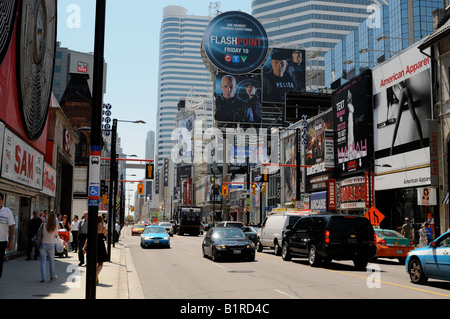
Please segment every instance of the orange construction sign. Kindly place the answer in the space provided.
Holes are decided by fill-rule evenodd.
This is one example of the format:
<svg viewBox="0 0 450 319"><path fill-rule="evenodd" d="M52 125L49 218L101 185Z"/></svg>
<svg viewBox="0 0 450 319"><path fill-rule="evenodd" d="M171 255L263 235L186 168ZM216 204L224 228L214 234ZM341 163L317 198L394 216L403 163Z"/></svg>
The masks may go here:
<svg viewBox="0 0 450 319"><path fill-rule="evenodd" d="M380 211L373 206L367 211L367 212L364 216L369 219L370 223L374 226L379 226L381 222L385 217Z"/></svg>

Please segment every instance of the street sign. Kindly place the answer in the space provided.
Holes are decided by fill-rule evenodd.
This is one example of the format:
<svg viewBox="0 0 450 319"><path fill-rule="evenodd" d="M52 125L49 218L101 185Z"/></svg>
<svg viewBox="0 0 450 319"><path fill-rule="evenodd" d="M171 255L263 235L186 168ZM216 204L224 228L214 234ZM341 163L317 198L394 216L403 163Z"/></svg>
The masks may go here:
<svg viewBox="0 0 450 319"><path fill-rule="evenodd" d="M364 216L369 219L370 223L374 226L379 226L381 222L385 217L380 211L373 206L367 211L367 212Z"/></svg>

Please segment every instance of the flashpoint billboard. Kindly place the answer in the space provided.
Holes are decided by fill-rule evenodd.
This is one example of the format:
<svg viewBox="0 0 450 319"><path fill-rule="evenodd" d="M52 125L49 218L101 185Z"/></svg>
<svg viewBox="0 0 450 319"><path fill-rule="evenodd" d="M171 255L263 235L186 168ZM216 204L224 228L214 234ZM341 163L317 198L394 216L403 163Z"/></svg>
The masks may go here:
<svg viewBox="0 0 450 319"><path fill-rule="evenodd" d="M203 38L202 45L208 59L215 67L227 73L236 75L249 73L260 67L265 61L268 51L268 39L267 34L263 26L252 16L243 12L235 11L231 11L222 14L213 19L207 27Z"/></svg>

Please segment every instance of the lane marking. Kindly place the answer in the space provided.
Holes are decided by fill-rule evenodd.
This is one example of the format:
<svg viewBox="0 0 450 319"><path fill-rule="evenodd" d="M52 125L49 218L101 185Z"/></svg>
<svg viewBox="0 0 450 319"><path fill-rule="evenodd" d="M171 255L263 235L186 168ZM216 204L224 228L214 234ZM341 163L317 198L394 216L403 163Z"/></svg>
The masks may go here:
<svg viewBox="0 0 450 319"><path fill-rule="evenodd" d="M414 287L412 287L400 284L390 282L381 280L378 280L374 279L374 281L375 281L389 285L395 286L408 289L417 291L446 297L450 297L450 295L431 291ZM366 277L345 272L346 271L340 271L324 268L321 267L320 269L326 270L328 271L355 277L360 278L365 280L369 279ZM279 257L260 253L259 255L268 257L270 258L279 260L285 262Z"/></svg>
<svg viewBox="0 0 450 319"><path fill-rule="evenodd" d="M293 296L282 291L277 289L274 289L274 291L281 294L291 298L294 299L298 299L298 297Z"/></svg>

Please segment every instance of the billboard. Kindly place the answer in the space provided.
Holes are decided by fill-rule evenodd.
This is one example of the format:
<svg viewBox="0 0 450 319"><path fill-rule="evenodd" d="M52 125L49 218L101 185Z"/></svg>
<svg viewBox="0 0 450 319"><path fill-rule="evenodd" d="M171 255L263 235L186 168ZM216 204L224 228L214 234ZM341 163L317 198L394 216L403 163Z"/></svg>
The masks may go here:
<svg viewBox="0 0 450 319"><path fill-rule="evenodd" d="M430 185L431 181L430 170L430 136L430 132L433 128L432 121L428 120L432 118L431 69L431 61L429 57L421 53L417 47L420 42L373 69L373 120L375 171L387 173L386 168L379 168L379 165L389 164L396 173L377 175L375 185L377 190Z"/></svg>
<svg viewBox="0 0 450 319"><path fill-rule="evenodd" d="M271 53L270 56L265 63L262 71L263 75L263 82L262 86L264 102L281 103L285 102L286 93L293 91L304 92L306 88L305 54L305 50L274 48Z"/></svg>
<svg viewBox="0 0 450 319"><path fill-rule="evenodd" d="M177 129L172 132L171 140L177 141L171 152L172 159L175 163L179 163L183 162L190 163L192 162L193 152L193 142L192 138L194 134L194 122L195 120L194 115L191 115L178 120L177 121Z"/></svg>
<svg viewBox="0 0 450 319"><path fill-rule="evenodd" d="M305 163L308 167L306 169L306 181L305 186L306 192L314 192L318 190L322 190L327 189L327 179L332 178L334 165L334 143L333 110L331 107L329 110L308 120L307 129L307 142L305 145Z"/></svg>
<svg viewBox="0 0 450 319"><path fill-rule="evenodd" d="M215 120L219 122L231 122L254 123L260 123L262 118L261 115L262 111L261 96L261 80L259 75L248 75L236 76L224 73L220 73L216 76L215 89Z"/></svg>
<svg viewBox="0 0 450 319"><path fill-rule="evenodd" d="M282 175L281 173L282 181L284 198L284 202L291 202L296 196L296 177L297 179L296 167L286 166L282 168ZM296 165L296 134L292 134L283 139L282 163L289 165Z"/></svg>
<svg viewBox="0 0 450 319"><path fill-rule="evenodd" d="M334 125L336 137L335 142L335 146L337 151L336 174L338 176L360 173L369 169L369 156L371 152L372 143L372 133L371 129L372 123L372 91L371 73L369 69L360 75L350 80L332 93L332 102L334 113Z"/></svg>
<svg viewBox="0 0 450 319"><path fill-rule="evenodd" d="M246 13L238 11L230 11L219 15L210 22L205 31L202 43L202 47L208 60L218 69L230 74L248 74L261 66L266 58L268 50L268 39L266 31L259 21L252 16ZM206 60L205 63L208 67Z"/></svg>

